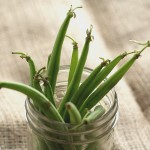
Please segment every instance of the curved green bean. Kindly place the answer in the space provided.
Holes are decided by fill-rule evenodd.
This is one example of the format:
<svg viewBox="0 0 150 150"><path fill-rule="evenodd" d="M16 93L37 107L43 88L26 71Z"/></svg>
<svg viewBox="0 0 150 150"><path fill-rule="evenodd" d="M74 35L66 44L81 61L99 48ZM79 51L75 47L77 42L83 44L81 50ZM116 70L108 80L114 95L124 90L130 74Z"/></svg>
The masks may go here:
<svg viewBox="0 0 150 150"><path fill-rule="evenodd" d="M70 119L70 123L74 124L78 124L81 123L81 117L80 113L76 107L72 102L67 102L65 106L66 106L66 108L69 113Z"/></svg>
<svg viewBox="0 0 150 150"><path fill-rule="evenodd" d="M44 95L37 90L29 86L19 83L4 82L0 82L0 89L2 88L6 88L18 91L26 95L32 99L33 101L48 118L52 120L56 120L61 122L65 122L64 121L53 104L44 96L46 95Z"/></svg>
<svg viewBox="0 0 150 150"><path fill-rule="evenodd" d="M96 106L97 107L93 110L95 111L87 111L87 112L84 116L80 123L81 124L78 124L74 127L70 129L70 131L74 131L83 126L84 125L88 124L94 121L99 118L106 112L105 108L101 105L100 105Z"/></svg>
<svg viewBox="0 0 150 150"><path fill-rule="evenodd" d="M30 56L26 55L25 53L19 52L12 52L12 54L19 54L22 59L25 58L29 65L30 71L30 84L33 88L33 79L35 75L36 71L34 63Z"/></svg>
<svg viewBox="0 0 150 150"><path fill-rule="evenodd" d="M90 113L90 114L83 118L83 121L82 119L83 124L88 124L93 121L99 118L106 112L105 108L101 105L100 105L96 106L96 107L93 112Z"/></svg>

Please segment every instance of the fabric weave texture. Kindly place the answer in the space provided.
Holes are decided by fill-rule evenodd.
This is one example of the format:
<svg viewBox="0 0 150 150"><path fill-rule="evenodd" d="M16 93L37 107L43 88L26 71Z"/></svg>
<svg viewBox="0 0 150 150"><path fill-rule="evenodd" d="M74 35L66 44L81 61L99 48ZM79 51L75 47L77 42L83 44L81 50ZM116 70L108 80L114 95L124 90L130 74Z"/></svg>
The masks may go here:
<svg viewBox="0 0 150 150"><path fill-rule="evenodd" d="M149 28L150 24L149 20L150 16L150 1L146 0L131 0L122 1L114 0L98 0L80 1L50 0L32 0L28 1L20 0L0 0L0 72L0 81L6 80L20 82L28 84L29 75L28 66L26 62L15 55L10 54L13 51L21 51L30 55L35 61L38 68L43 67L46 63L47 57L51 51L59 27L65 16L65 13L72 3L73 6L82 5L85 9L76 11L77 18L73 19L69 28L68 34L75 38L79 44L80 50L82 48L85 37L85 32L91 23L94 27L93 34L95 38L91 44L91 48L86 66L93 68L95 66L100 62L98 57L113 58L118 54L124 52L124 50L133 50L141 47L131 43L128 40L133 39L145 41L149 40L150 34ZM114 142L113 150L150 150L150 85L150 59L150 52L148 48L142 55L132 68L127 74L125 78L115 87L119 98L119 120L115 129ZM27 125L25 117L24 103L26 96L10 90L2 89L0 92L0 150L27 150ZM71 52L71 42L68 40L64 43L61 64L69 64Z"/></svg>

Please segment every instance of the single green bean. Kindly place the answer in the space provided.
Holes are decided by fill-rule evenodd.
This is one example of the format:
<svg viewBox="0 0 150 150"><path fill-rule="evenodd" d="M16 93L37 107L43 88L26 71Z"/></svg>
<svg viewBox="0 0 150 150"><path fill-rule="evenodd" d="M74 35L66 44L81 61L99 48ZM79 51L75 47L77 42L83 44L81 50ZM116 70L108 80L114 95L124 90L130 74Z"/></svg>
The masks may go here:
<svg viewBox="0 0 150 150"><path fill-rule="evenodd" d="M81 121L81 123L75 126L71 129L70 130L70 131L74 131L78 130L78 128L82 127L82 126L90 123L101 117L106 111L104 107L101 105L97 105L99 106L95 106L97 107L93 110L95 111L90 111L90 110L86 113Z"/></svg>
<svg viewBox="0 0 150 150"><path fill-rule="evenodd" d="M82 52L82 53L78 62L75 72L67 90L66 94L61 102L59 107L58 109L60 113L61 115L62 113L62 117L64 115L64 111L65 103L69 101L75 92L78 88L80 83L81 78L84 67L87 57L89 49L89 46L92 39L91 33L92 31L92 26L89 31L87 29L87 35L84 46Z"/></svg>
<svg viewBox="0 0 150 150"><path fill-rule="evenodd" d="M65 106L66 106L66 108L69 113L70 119L70 123L73 124L77 124L81 123L81 117L80 113L74 104L70 102L67 102Z"/></svg>
<svg viewBox="0 0 150 150"><path fill-rule="evenodd" d="M113 74L98 87L86 100L79 109L81 114L82 116L83 114L84 108L88 108L89 110L94 106L109 92L121 79L134 63L139 57L143 50L147 48L148 47L150 46L148 45L147 45L140 51L135 52L135 53L132 58L131 58L123 65Z"/></svg>
<svg viewBox="0 0 150 150"><path fill-rule="evenodd" d="M73 42L72 41L73 49L71 60L69 73L68 82L68 87L72 79L77 65L78 61L78 44L75 40L70 37L66 35L66 37L70 38Z"/></svg>
<svg viewBox="0 0 150 150"><path fill-rule="evenodd" d="M41 76L41 75L44 71L46 68L47 67L43 67L37 71L33 79L33 87L42 93L43 93L40 82L41 80L40 81L39 76Z"/></svg>
<svg viewBox="0 0 150 150"><path fill-rule="evenodd" d="M56 107L55 100L54 99L54 95L50 84L48 80L47 79L43 80L44 82L44 94L55 107Z"/></svg>
<svg viewBox="0 0 150 150"><path fill-rule="evenodd" d="M64 121L55 107L45 96L46 95L44 95L37 90L31 87L24 84L18 83L4 82L0 82L0 89L2 88L6 88L18 91L26 95L31 98L34 102L42 111L49 119L59 121L64 123Z"/></svg>
<svg viewBox="0 0 150 150"><path fill-rule="evenodd" d="M67 30L68 27L71 19L74 15L74 9L71 8L68 12L66 17L60 28L55 41L51 55L50 62L48 63L47 74L48 75L48 79L52 88L53 94L55 91L55 89L57 77L59 69L60 62L61 52L62 47L63 43Z"/></svg>
<svg viewBox="0 0 150 150"><path fill-rule="evenodd" d="M34 63L30 56L27 55L21 52L12 52L12 54L19 54L22 59L25 58L29 65L30 71L30 84L33 88L33 79L35 75L36 71Z"/></svg>
<svg viewBox="0 0 150 150"><path fill-rule="evenodd" d="M100 105L96 106L96 107L93 112L90 113L90 114L83 118L82 122L84 123L82 124L88 124L93 121L94 121L99 118L106 112L105 108L101 105Z"/></svg>

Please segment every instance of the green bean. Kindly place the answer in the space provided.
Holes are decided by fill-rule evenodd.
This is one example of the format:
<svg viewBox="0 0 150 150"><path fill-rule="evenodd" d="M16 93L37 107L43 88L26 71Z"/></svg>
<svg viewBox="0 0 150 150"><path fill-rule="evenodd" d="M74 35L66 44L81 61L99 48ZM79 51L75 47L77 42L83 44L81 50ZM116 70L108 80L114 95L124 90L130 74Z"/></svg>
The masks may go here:
<svg viewBox="0 0 150 150"><path fill-rule="evenodd" d="M37 71L33 79L33 87L42 93L43 93L40 83L40 81L39 77L43 72L46 68L47 67L43 67Z"/></svg>
<svg viewBox="0 0 150 150"><path fill-rule="evenodd" d="M63 122L64 122L62 118L58 112L55 107L45 96L46 95L44 95L37 90L29 86L19 83L4 82L0 82L0 89L2 88L6 88L18 91L26 95L32 99L37 106L38 104L38 106L42 111L49 119L58 121Z"/></svg>
<svg viewBox="0 0 150 150"><path fill-rule="evenodd" d="M33 61L30 56L27 55L21 52L12 52L12 54L19 54L22 59L25 58L29 65L30 71L30 84L33 88L33 79L36 72L35 66Z"/></svg>
<svg viewBox="0 0 150 150"><path fill-rule="evenodd" d="M59 69L60 60L61 52L62 47L66 32L69 25L70 21L73 16L75 16L74 9L71 8L68 12L66 17L63 23L60 28L56 38L56 41L55 41L51 55L51 58L49 64L48 62L48 67L47 71L48 79L52 88L53 93L54 93L56 84L57 77ZM78 8L80 8L79 6Z"/></svg>
<svg viewBox="0 0 150 150"><path fill-rule="evenodd" d="M56 107L56 106L53 93L51 86L48 80L46 78L44 81L44 94L55 107Z"/></svg>
<svg viewBox="0 0 150 150"><path fill-rule="evenodd" d="M88 124L93 121L94 121L102 116L105 112L106 111L102 105L98 105L98 107L97 105L93 112L90 113L90 114L83 118L82 122L84 123L82 124Z"/></svg>
<svg viewBox="0 0 150 150"><path fill-rule="evenodd" d="M88 110L86 114L84 116L80 123L81 124L79 124L75 126L71 129L70 130L70 131L74 131L81 127L82 126L86 124L88 124L94 121L99 118L106 112L105 108L101 105L99 105L95 107L94 111L90 111Z"/></svg>
<svg viewBox="0 0 150 150"><path fill-rule="evenodd" d="M66 94L61 102L59 107L58 109L60 113L60 114L64 115L64 107L65 103L69 101L69 100L78 88L79 86L82 74L86 60L88 54L89 48L90 43L92 39L91 33L92 31L92 26L89 31L87 29L87 35L84 46L82 52L82 53L78 62L74 75L68 88Z"/></svg>
<svg viewBox="0 0 150 150"><path fill-rule="evenodd" d="M90 115L92 112L92 111L87 109L86 107L84 111L85 112L85 116L84 114L83 119Z"/></svg>
<svg viewBox="0 0 150 150"><path fill-rule="evenodd" d="M71 60L69 73L68 82L68 87L70 83L74 74L78 61L78 44L75 40L70 37L66 35L66 37L70 38L73 42L72 41L73 49Z"/></svg>
<svg viewBox="0 0 150 150"><path fill-rule="evenodd" d="M66 106L66 108L69 113L70 119L70 123L74 124L78 124L81 123L81 116L78 110L74 104L70 102L67 102L65 106Z"/></svg>
<svg viewBox="0 0 150 150"><path fill-rule="evenodd" d="M147 45L140 51L135 52L135 53L131 59L130 59L121 67L113 74L98 87L86 100L79 109L82 116L83 114L84 107L85 108L91 109L94 106L109 92L121 79L134 63L136 60L137 59L138 59L140 55L143 51L145 49L150 46L149 42L148 45Z"/></svg>

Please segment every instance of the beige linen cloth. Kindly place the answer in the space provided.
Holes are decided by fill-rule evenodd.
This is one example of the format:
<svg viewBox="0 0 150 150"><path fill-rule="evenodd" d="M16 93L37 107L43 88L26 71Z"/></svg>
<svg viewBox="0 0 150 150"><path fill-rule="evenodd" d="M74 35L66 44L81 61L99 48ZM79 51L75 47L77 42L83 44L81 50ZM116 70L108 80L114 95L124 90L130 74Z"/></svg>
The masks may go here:
<svg viewBox="0 0 150 150"><path fill-rule="evenodd" d="M137 45L129 43L129 39L133 39L145 41L150 40L150 20L150 1L146 0L128 0L124 1L114 0L85 0L81 1L49 0L0 0L0 81L6 80L20 82L28 84L29 75L28 66L26 62L18 57L11 54L12 51L21 51L30 54L35 61L38 70L46 64L48 54L50 53L58 30L60 25L63 20L70 5L77 6L83 5L85 9L76 10L77 17L72 20L68 31L68 35L73 36L78 42L81 50L85 39L85 32L87 27L88 29L91 23L94 27L93 34L95 38L91 45L91 46L86 66L92 68L99 63L99 57L112 58L125 50L133 50L139 48ZM114 143L113 150L150 150L150 68L150 48L142 54L143 56L136 62L131 70L127 73L126 78L121 81L116 87L119 99L119 106L120 115L118 123L115 129ZM25 118L24 101L26 96L10 90L2 89L0 92L0 150L27 150L27 124ZM66 39L63 48L61 64L69 64L72 44L70 40Z"/></svg>

